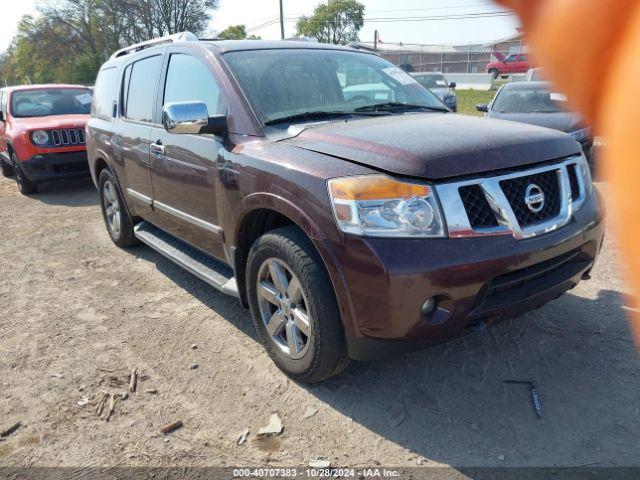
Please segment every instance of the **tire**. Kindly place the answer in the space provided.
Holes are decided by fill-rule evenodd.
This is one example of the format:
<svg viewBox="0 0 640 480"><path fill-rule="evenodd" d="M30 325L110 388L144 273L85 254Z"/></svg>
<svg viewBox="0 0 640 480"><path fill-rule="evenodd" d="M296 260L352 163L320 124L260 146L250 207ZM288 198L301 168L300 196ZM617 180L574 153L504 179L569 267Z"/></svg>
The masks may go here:
<svg viewBox="0 0 640 480"><path fill-rule="evenodd" d="M493 79L497 79L499 75L499 71L497 69L493 68L491 69L489 69L488 73L491 74Z"/></svg>
<svg viewBox="0 0 640 480"><path fill-rule="evenodd" d="M101 209L106 228L113 242L120 247L125 248L134 245L138 243L134 233L132 220L126 208L117 182L112 172L107 167L100 172L98 183L98 190L100 199Z"/></svg>
<svg viewBox="0 0 640 480"><path fill-rule="evenodd" d="M0 160L2 175L7 178L11 178L15 175L15 171L13 165L12 165L1 160Z"/></svg>
<svg viewBox="0 0 640 480"><path fill-rule="evenodd" d="M250 250L247 263L246 284L250 309L260 338L266 350L276 365L293 380L306 383L316 383L338 374L345 369L349 362L341 318L331 282L319 256L306 236L297 227L285 227L268 232L257 240ZM279 282L272 280L283 272L290 297L280 294L286 289L275 287ZM299 292L294 288L296 278L300 286ZM266 324L273 325L271 334ZM259 295L258 282L262 287Z"/></svg>
<svg viewBox="0 0 640 480"><path fill-rule="evenodd" d="M20 166L19 161L16 154L14 152L11 157L12 161L13 167L16 183L20 192L24 195L29 195L37 192L37 183L29 180L24 174Z"/></svg>

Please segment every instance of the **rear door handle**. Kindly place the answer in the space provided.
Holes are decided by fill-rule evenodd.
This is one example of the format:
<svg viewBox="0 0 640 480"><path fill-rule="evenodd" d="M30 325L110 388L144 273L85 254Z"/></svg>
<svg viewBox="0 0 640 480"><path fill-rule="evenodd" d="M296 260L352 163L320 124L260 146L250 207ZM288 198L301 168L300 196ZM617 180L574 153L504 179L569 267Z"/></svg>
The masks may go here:
<svg viewBox="0 0 640 480"><path fill-rule="evenodd" d="M165 151L165 150L164 146L160 143L152 143L150 146L150 150L152 154L159 155L164 155Z"/></svg>

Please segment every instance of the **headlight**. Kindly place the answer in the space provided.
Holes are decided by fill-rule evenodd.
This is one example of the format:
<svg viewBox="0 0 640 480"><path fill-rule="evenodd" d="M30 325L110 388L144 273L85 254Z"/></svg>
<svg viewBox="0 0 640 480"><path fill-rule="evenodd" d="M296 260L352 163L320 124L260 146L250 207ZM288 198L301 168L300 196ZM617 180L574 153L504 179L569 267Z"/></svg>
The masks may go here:
<svg viewBox="0 0 640 480"><path fill-rule="evenodd" d="M332 179L328 183L329 194L338 226L343 232L363 236L390 237L445 237L445 231L435 191L432 187L423 184L397 181L383 175L372 175Z"/></svg>
<svg viewBox="0 0 640 480"><path fill-rule="evenodd" d="M456 97L454 96L446 96L444 100L446 105L454 105L456 102Z"/></svg>
<svg viewBox="0 0 640 480"><path fill-rule="evenodd" d="M576 141L581 142L587 139L591 134L591 129L587 127L583 129L572 132L570 132L570 134Z"/></svg>
<svg viewBox="0 0 640 480"><path fill-rule="evenodd" d="M32 131L31 137L33 142L37 145L45 145L49 143L49 136L47 132L43 130L37 130L33 132Z"/></svg>

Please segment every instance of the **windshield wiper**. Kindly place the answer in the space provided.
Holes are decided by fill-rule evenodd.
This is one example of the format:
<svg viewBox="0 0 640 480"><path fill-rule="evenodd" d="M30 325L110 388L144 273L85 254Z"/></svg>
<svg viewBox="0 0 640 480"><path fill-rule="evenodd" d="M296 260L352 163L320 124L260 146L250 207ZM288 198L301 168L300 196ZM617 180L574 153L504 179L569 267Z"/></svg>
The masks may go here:
<svg viewBox="0 0 640 480"><path fill-rule="evenodd" d="M441 107L412 104L396 102L386 102L383 103L368 105L356 108L355 112L378 111L387 111L385 112L416 110L427 110L441 112L449 112L448 109Z"/></svg>
<svg viewBox="0 0 640 480"><path fill-rule="evenodd" d="M369 112L347 111L310 111L306 112L303 112L287 116L276 118L265 122L265 125L273 125L294 122L299 121L312 120L341 117L355 115L375 115L379 112Z"/></svg>

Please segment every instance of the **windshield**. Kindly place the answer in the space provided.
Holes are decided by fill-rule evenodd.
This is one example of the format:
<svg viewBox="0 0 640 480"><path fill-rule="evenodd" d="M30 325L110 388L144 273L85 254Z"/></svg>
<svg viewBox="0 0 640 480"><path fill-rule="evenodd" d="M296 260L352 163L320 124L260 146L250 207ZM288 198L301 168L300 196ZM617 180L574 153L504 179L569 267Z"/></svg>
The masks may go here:
<svg viewBox="0 0 640 480"><path fill-rule="evenodd" d="M416 80L425 87L431 89L436 88L447 88L448 85L444 76L442 75L431 75L425 76L419 75L421 76L416 76Z"/></svg>
<svg viewBox="0 0 640 480"><path fill-rule="evenodd" d="M542 89L503 89L496 99L492 109L502 113L555 113L565 111L563 104L566 100L562 95L550 93L549 91Z"/></svg>
<svg viewBox="0 0 640 480"><path fill-rule="evenodd" d="M74 114L89 114L92 100L92 91L88 89L54 88L48 88L46 89L37 89L18 91L14 92L11 97L11 112L14 117L37 117L61 115Z"/></svg>
<svg viewBox="0 0 640 480"><path fill-rule="evenodd" d="M415 108L436 109L443 112L447 108L430 92L422 87L413 77L382 58L373 55L355 52L315 49L283 49L277 50L239 51L225 54L224 58L259 118L265 124L290 117L307 113L337 112L347 115L379 105L394 105L394 112L401 112L402 103Z"/></svg>

